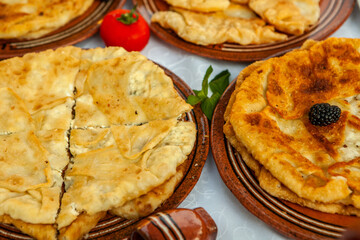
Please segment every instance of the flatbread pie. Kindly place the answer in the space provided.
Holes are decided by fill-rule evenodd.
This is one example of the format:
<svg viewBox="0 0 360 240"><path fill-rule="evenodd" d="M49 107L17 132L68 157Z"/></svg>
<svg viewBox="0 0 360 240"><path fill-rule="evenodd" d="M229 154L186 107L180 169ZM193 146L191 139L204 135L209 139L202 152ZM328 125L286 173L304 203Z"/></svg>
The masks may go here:
<svg viewBox="0 0 360 240"><path fill-rule="evenodd" d="M315 209L326 212L360 216L359 166L360 152L358 147L360 126L358 97L360 89L357 85L359 73L356 67L360 55L359 51L360 41L356 39L330 38L322 42L317 42L310 40L304 43L302 49L295 50L280 57L252 64L239 75L235 90L231 97L225 113L225 121L224 132L228 140L241 155L245 163L254 171L254 175L258 178L260 186L274 196ZM313 125L308 116L311 107L317 103L329 103L342 109L338 121L326 126Z"/></svg>
<svg viewBox="0 0 360 240"><path fill-rule="evenodd" d="M0 0L0 39L9 39L13 38L22 39L30 39L39 38L63 26L86 11L92 4L94 0L13 0Z"/></svg>
<svg viewBox="0 0 360 240"><path fill-rule="evenodd" d="M200 12L209 12L218 11L226 9L229 5L230 4L229 0L166 0L167 3L173 6Z"/></svg>
<svg viewBox="0 0 360 240"><path fill-rule="evenodd" d="M245 11L239 13L245 13L246 18L234 17L234 13L229 10L226 12L217 12L204 14L172 7L173 11L163 11L157 12L152 16L151 21L154 22L159 23L162 27L174 30L180 37L189 42L195 43L199 45L204 45L219 44L227 42L237 43L243 45L267 43L285 40L287 40L287 35L275 32L273 27L265 25L265 22L258 18L248 19L248 15ZM227 12L230 15L226 15Z"/></svg>
<svg viewBox="0 0 360 240"><path fill-rule="evenodd" d="M289 34L296 35L301 35L317 22L320 16L319 0L254 0L250 0L249 3L250 8L254 10L258 14L267 22L272 25L278 30Z"/></svg>
<svg viewBox="0 0 360 240"><path fill-rule="evenodd" d="M170 6L167 11L159 11L154 13L151 18L151 22L157 23L163 28L172 30L181 38L188 42L204 46L228 42L242 45L263 44L287 40L289 35L300 35L307 31L318 22L320 15L320 11L319 0L243 0L221 1L184 1L166 0Z"/></svg>
<svg viewBox="0 0 360 240"><path fill-rule="evenodd" d="M114 47L85 50L74 47L68 47L36 53L31 53L24 56L0 61L0 101L1 105L0 132L0 222L14 225L23 232L37 239L78 239L89 232L107 212L126 218L137 218L148 215L171 196L176 186L183 177L184 163L194 147L196 135L195 123L184 120L184 114L192 109L177 93L171 80L162 69L137 52L127 52L123 49Z"/></svg>

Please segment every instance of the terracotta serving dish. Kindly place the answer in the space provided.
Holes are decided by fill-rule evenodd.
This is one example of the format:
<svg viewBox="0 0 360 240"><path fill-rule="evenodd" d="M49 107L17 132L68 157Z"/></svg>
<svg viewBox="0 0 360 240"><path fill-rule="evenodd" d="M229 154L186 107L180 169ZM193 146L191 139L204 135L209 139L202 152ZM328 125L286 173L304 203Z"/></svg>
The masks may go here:
<svg viewBox="0 0 360 240"><path fill-rule="evenodd" d="M321 14L319 22L316 26L312 27L309 32L299 36L292 36L286 41L268 44L264 44L244 46L228 43L216 45L202 46L187 42L177 36L173 31L162 28L158 23L151 23L150 27L152 31L156 36L172 45L187 51L201 56L223 60L236 61L250 61L259 60L275 54L281 52L301 46L304 41L310 38L317 40L321 40L326 38L338 29L350 15L355 5L355 0L320 0L320 4ZM138 5L139 12L149 21L153 13L159 11L168 10L169 6L164 0L133 0L133 3Z"/></svg>
<svg viewBox="0 0 360 240"><path fill-rule="evenodd" d="M214 159L221 177L226 185L245 208L247 208L250 212L285 236L294 239L324 240L335 239L339 239L347 228L353 226L358 223L359 219L358 217L324 213L319 211L314 210L273 197L262 189L251 171L242 160L241 156L230 144L226 139L223 133L224 117L225 110L230 97L235 88L235 81L233 81L221 97L213 115L211 126L211 147Z"/></svg>
<svg viewBox="0 0 360 240"><path fill-rule="evenodd" d="M195 106L190 113L186 115L186 119L195 123L197 130L197 135L194 148L185 163L185 168L184 177L177 186L172 196L163 203L156 211L163 211L176 208L187 196L191 191L199 179L209 151L209 129L207 117L202 112L199 106ZM100 238L105 240L122 239L126 239L130 237L136 226L141 219L133 220L128 220L108 214L107 216L98 223L96 227L91 230L86 239L96 239ZM15 239L22 240L26 239L31 240L31 238L24 234L14 227L6 224L0 224L0 239ZM193 93L190 87L186 83L173 73L164 68L166 74L172 78L175 88L181 97L185 98Z"/></svg>

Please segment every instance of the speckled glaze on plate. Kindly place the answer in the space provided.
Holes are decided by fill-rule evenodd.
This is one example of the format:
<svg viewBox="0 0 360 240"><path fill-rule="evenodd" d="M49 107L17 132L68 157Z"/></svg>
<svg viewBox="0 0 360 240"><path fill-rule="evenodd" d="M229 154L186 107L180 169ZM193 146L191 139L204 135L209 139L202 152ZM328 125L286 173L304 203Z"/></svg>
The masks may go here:
<svg viewBox="0 0 360 240"><path fill-rule="evenodd" d="M151 23L150 27L153 33L161 39L179 48L198 55L210 58L232 61L239 61L246 62L263 59L279 52L281 52L301 46L304 41L310 38L317 40L321 40L326 38L338 29L350 15L355 5L355 0L320 0L320 5L321 13L319 23L311 28L309 32L299 36L292 36L287 39L289 40L269 44L265 44L242 46L237 44L227 43L215 45L202 46L187 42L180 38L171 30L165 29L156 23ZM138 5L138 10L145 18L149 23L151 17L154 12L165 10L168 10L169 6L164 0L133 0L133 3Z"/></svg>
<svg viewBox="0 0 360 240"><path fill-rule="evenodd" d="M263 190L260 186L256 178L243 161L240 154L233 148L227 140L223 132L224 120L224 114L231 95L235 88L235 79L229 86L222 96L214 112L211 127L211 147L213 156L222 179L227 186L244 207L248 209L253 214L285 236L294 239L323 240L338 239L342 235L346 228L355 224L359 219L358 217L330 214L314 210L273 197Z"/></svg>
<svg viewBox="0 0 360 240"><path fill-rule="evenodd" d="M185 170L183 179L176 188L172 196L163 203L156 211L162 211L176 208L187 196L191 191L199 179L209 151L209 129L207 117L202 112L199 106L195 106L190 113L186 114L186 120L194 122L197 129L197 135L194 147L191 153L185 162ZM107 240L122 239L128 239L141 219L135 220L128 220L108 214L105 218L100 221L95 228L90 231L86 239L97 239L99 238ZM4 224L0 224L0 239L6 239L29 240L33 239L22 233L16 228L12 226ZM174 85L180 96L186 99L189 95L193 93L190 87L181 79L173 73L161 66L164 70L166 74L172 78Z"/></svg>
<svg viewBox="0 0 360 240"><path fill-rule="evenodd" d="M36 52L75 44L88 38L97 32L101 21L106 13L117 8L121 8L125 4L126 0L94 0L94 2L87 11L64 26L40 38L30 40L8 39L4 40L0 38L0 59L3 59L17 56L21 56L29 52Z"/></svg>

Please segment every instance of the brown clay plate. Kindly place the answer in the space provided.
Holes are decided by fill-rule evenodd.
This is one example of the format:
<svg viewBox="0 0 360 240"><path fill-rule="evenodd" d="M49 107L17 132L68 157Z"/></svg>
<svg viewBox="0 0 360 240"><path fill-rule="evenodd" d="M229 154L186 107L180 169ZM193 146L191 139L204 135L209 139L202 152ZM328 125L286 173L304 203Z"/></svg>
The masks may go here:
<svg viewBox="0 0 360 240"><path fill-rule="evenodd" d="M299 36L292 36L286 41L268 44L264 44L244 46L236 44L228 43L216 45L202 46L187 42L177 36L173 31L162 28L158 23L151 23L150 27L153 33L161 39L177 47L195 54L206 57L224 60L235 61L250 61L259 60L275 54L281 52L301 46L304 41L309 38L317 40L321 40L326 38L338 29L350 15L355 5L355 0L320 0L320 5L321 13L319 23L315 26L311 28L309 32ZM154 12L168 10L169 6L164 0L133 0L133 3L138 5L139 12L149 21Z"/></svg>
<svg viewBox="0 0 360 240"><path fill-rule="evenodd" d="M223 133L224 118L223 118L226 107L230 97L235 88L235 79L223 94L214 112L211 127L211 147L213 156L222 179L227 186L244 207L246 207L250 212L285 236L294 239L324 240L337 239L342 235L346 228L353 225L360 220L357 217L329 214L314 210L273 197L262 190L252 172L243 161L240 154L234 149L226 139Z"/></svg>
<svg viewBox="0 0 360 240"><path fill-rule="evenodd" d="M100 25L100 22L106 13L110 11L123 6L126 0L94 0L94 2L87 11L64 26L49 34L40 38L31 40L20 40L16 39L0 40L0 59L3 59L17 56L21 56L29 52L36 52L52 48L57 48L63 46L72 45L88 38L97 32Z"/></svg>
<svg viewBox="0 0 360 240"><path fill-rule="evenodd" d="M198 180L208 155L209 149L209 129L207 117L202 112L199 106L195 106L191 112L186 115L186 120L194 122L197 129L197 136L193 150L185 162L185 171L183 179L176 188L172 196L163 203L156 211L161 211L176 208L184 200L194 187ZM100 238L105 240L122 239L126 239L130 236L137 224L142 219L134 220L128 220L108 214L107 216L98 223L96 227L91 230L86 239L96 239ZM29 240L33 239L22 233L16 228L12 226L4 224L0 224L0 239L6 239ZM175 74L161 66L167 75L171 77L174 83L175 88L178 92L185 100L189 95L194 94L189 86Z"/></svg>

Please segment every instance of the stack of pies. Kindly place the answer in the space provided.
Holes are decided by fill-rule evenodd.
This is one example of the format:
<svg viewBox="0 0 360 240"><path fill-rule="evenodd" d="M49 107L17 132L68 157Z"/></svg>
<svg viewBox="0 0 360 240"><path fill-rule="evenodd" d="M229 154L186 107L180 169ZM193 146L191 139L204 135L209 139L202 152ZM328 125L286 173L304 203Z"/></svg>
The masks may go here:
<svg viewBox="0 0 360 240"><path fill-rule="evenodd" d="M254 63L243 70L237 79L236 88L231 97L225 113L225 121L224 132L228 140L241 155L245 163L252 169L262 188L272 195L304 206L325 212L360 216L360 71L359 67L360 55L360 39L330 38L322 42L306 41L301 49L292 51L280 57ZM308 113L313 105L324 103L337 106L341 109L340 117L336 122L326 126L313 125L309 118Z"/></svg>
<svg viewBox="0 0 360 240"><path fill-rule="evenodd" d="M155 209L172 194L177 183L182 179L184 168L183 164L193 148L196 136L195 123L185 121L184 114L191 110L191 106L180 97L174 88L172 81L162 69L137 52L127 52L121 48L114 48L83 50L74 46L28 54L21 58L13 58L0 62L0 142L0 222L16 225L22 232L39 239L78 239L90 231L107 212L126 218L136 218L147 215Z"/></svg>
<svg viewBox="0 0 360 240"><path fill-rule="evenodd" d="M164 28L173 30L177 35L186 41L201 45L220 44L226 42L236 43L241 45L258 44L263 44L286 40L289 35L300 35L307 31L318 22L320 14L319 0L231 0L195 0L166 0L171 7L168 11L163 11L157 12L152 16L151 21L159 24Z"/></svg>
<svg viewBox="0 0 360 240"><path fill-rule="evenodd" d="M21 39L28 39L39 38L65 25L73 19L83 14L92 4L94 0L0 0L0 39L10 39L14 38Z"/></svg>

